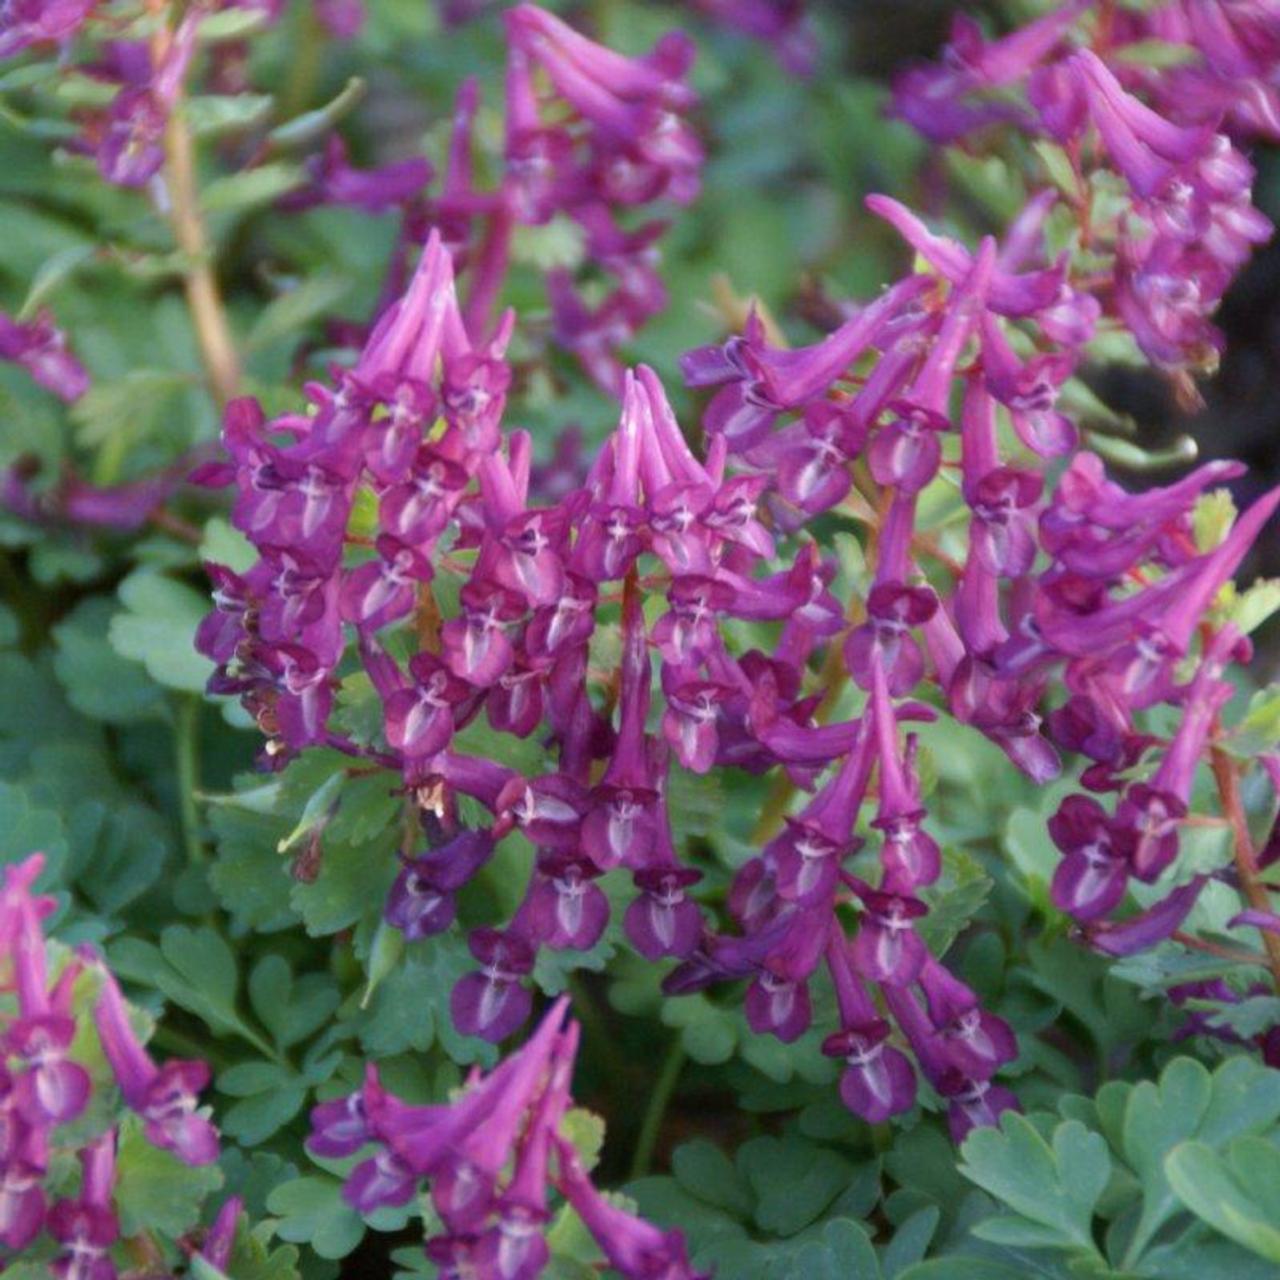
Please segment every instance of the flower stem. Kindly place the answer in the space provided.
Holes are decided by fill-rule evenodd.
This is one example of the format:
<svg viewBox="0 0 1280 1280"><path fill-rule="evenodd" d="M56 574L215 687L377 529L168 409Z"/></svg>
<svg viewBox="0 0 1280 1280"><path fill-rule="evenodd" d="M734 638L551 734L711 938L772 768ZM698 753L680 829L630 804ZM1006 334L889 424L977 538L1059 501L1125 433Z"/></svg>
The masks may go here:
<svg viewBox="0 0 1280 1280"><path fill-rule="evenodd" d="M198 739L201 702L197 695L181 695L176 704L174 732L175 766L180 822L187 859L190 865L199 865L205 861L205 851L200 828L200 820L196 797L200 790L199 744Z"/></svg>
<svg viewBox="0 0 1280 1280"><path fill-rule="evenodd" d="M681 1038L678 1033L672 1040L649 1099L635 1147L630 1172L631 1179L642 1177L648 1172L666 1111L679 1080L686 1058Z"/></svg>
<svg viewBox="0 0 1280 1280"><path fill-rule="evenodd" d="M184 262L184 289L211 395L220 408L236 395L240 378L239 363L211 260L211 255L199 207L194 145L183 114L183 94L179 88L169 113L164 136L165 161L163 173L168 205L166 212L175 241ZM152 40L152 67L160 68L171 44L172 32L165 25ZM150 8L164 7L152 0Z"/></svg>
<svg viewBox="0 0 1280 1280"><path fill-rule="evenodd" d="M1235 762L1222 747L1214 746L1211 750L1211 765L1224 815L1230 822L1233 833L1233 853L1242 894L1252 908L1266 912L1272 912L1270 896L1260 877L1255 850L1241 799L1238 770ZM1260 929L1261 939L1266 952L1274 986L1280 992L1280 937Z"/></svg>

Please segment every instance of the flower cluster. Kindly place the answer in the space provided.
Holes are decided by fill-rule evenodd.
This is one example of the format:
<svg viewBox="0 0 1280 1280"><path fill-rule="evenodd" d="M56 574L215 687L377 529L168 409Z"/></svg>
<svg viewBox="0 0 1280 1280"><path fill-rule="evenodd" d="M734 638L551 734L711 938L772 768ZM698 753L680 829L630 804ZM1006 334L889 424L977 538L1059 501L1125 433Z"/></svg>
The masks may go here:
<svg viewBox="0 0 1280 1280"><path fill-rule="evenodd" d="M867 203L902 234L922 264L812 347L781 348L754 314L742 335L684 358L687 382L715 389L704 414L705 454L691 450L655 374L643 367L621 376L621 419L578 485L537 498L527 433L503 430L510 315L488 336L455 294L449 227L433 231L403 298L389 308L336 388L311 387L314 412L265 421L251 401L231 405L223 435L234 463L210 478L236 482L234 517L261 557L244 576L212 565L219 605L200 628L199 647L220 665L212 688L240 694L267 733L273 762L322 743L395 769L418 807L426 848L407 852L385 914L409 939L437 934L455 921L457 895L513 829L536 850L520 905L506 925L471 931L477 969L452 992L458 1028L497 1041L527 1019L537 950L592 947L612 910L598 878L621 867L634 888L621 925L641 956L680 961L665 983L673 995L744 978L751 1026L790 1042L811 1025L810 983L825 969L836 992L840 1020L825 1049L846 1063L842 1095L857 1114L879 1121L914 1104L918 1082L905 1048L948 1108L956 1139L1014 1103L993 1078L1017 1053L1012 1033L928 952L918 928L943 862L926 820L912 723L945 712L988 738L1037 783L1060 773L1059 748L1088 756L1087 788L1120 793L1113 816L1088 795L1069 798L1049 829L1064 855L1052 892L1100 950L1120 954L1172 934L1204 883L1179 874L1174 855L1196 765L1217 735L1225 665L1248 649L1236 628L1213 621L1214 601L1279 501L1266 496L1214 547L1195 545L1191 513L1200 494L1236 471L1213 463L1172 486L1133 496L1107 480L1057 400L1099 327L1125 326L1166 367L1118 282L1139 245L1171 243L1164 194L1140 183L1143 156L1209 173L1218 162L1244 183L1207 199L1199 234L1222 270L1234 270L1254 231L1227 244L1224 223L1262 227L1247 205L1248 163L1213 130L1172 124L1120 87L1100 55L1081 49L1056 79L1080 164L1115 164L1132 189L1113 244L1096 238L1087 271L1048 250L1053 224L1089 213L1052 190L1035 195L1004 236L968 249L883 195ZM688 195L695 155L674 115L683 45L663 45L639 63L602 52L537 10L512 9L508 156L519 155L513 208L546 211L581 181L643 175L642 187ZM690 894L703 874L674 843L669 806L673 773L729 768L776 777L785 793L812 792L738 871L727 903L738 933L717 933ZM562 166L572 141L517 113L535 60L590 127L589 166ZM380 740L357 742L330 727L339 664L352 644L383 706ZM828 511L866 524L866 594L836 599L835 568L805 530ZM533 778L461 749L456 737L481 714L498 734L540 739L556 769ZM998 83L1075 32L1072 7L976 59ZM922 493L953 485L967 510L968 537L955 557L918 527ZM1162 884L1165 897L1134 918L1110 920L1132 881ZM1134 718L1160 702L1184 712L1172 740L1147 734ZM375 538L351 532L352 511L362 491L378 508ZM460 820L462 796L492 815L480 828ZM606 636L617 636L617 664L601 669ZM1056 676L1070 696L1046 707ZM973 88L944 81L956 103Z"/></svg>
<svg viewBox="0 0 1280 1280"><path fill-rule="evenodd" d="M669 32L644 57L628 58L592 41L537 5L519 4L503 13L509 46L505 85L505 132L499 184L489 191L477 185L475 123L480 104L479 83L469 78L458 91L448 152L438 191L422 195L432 170L419 158L369 171L351 169L342 143L335 135L311 165L311 184L286 200L286 207L304 208L320 202L356 205L370 211L402 209L401 239L388 279L388 302L403 283L407 253L438 232L465 287L461 310L467 331L477 343L491 336L494 304L511 267L516 229L568 220L581 240L582 272L563 264L545 272L553 342L574 355L591 378L612 395L620 393L623 370L616 353L667 301L658 267L662 220L634 221L637 212L660 201L687 203L697 194L703 153L685 118L697 100L686 82L694 46L683 33ZM591 274L613 281L602 297L598 278L586 292L579 278Z"/></svg>
<svg viewBox="0 0 1280 1280"><path fill-rule="evenodd" d="M1280 51L1274 17L1250 6L1179 2L1121 16L1080 3L1067 4L1003 39L987 42L971 18L959 17L943 63L908 70L895 85L895 111L936 142L967 140L995 121L1055 150L1061 161L1065 197L1079 223L1079 244L1105 260L1106 286L1092 291L1156 366L1183 373L1182 388L1193 395L1186 371L1212 369L1221 347L1221 336L1209 320L1227 286L1254 246L1270 237L1271 225L1251 204L1252 167L1231 136L1274 133L1275 68ZM1153 38L1172 41L1193 55L1189 64L1170 75L1124 57L1132 45Z"/></svg>
<svg viewBox="0 0 1280 1280"><path fill-rule="evenodd" d="M54 900L32 890L44 867L43 855L35 854L5 869L0 894L0 973L7 996L0 1018L3 1069L0 1073L0 1261L24 1254L44 1231L58 1244L51 1271L62 1280L113 1280L116 1273L110 1254L121 1233L113 1201L118 1133L118 1116L104 1130L66 1142L67 1127L85 1115L94 1086L89 1070L71 1055L90 1022L126 1109L138 1118L147 1141L189 1164L207 1164L218 1157L217 1132L197 1105L197 1094L209 1081L208 1067L197 1061L154 1062L139 1039L117 983L101 959L87 946L68 956L52 979L42 921L56 908ZM54 1200L48 1191L55 1179L65 1184L59 1159L75 1151L81 1171L78 1193ZM92 1013L82 1016L86 990Z"/></svg>
<svg viewBox="0 0 1280 1280"><path fill-rule="evenodd" d="M361 1213L411 1202L425 1181L442 1230L426 1242L426 1253L443 1280L535 1280L551 1258L545 1232L551 1222L550 1192L557 1191L578 1215L614 1270L626 1280L700 1280L689 1264L681 1232L659 1230L602 1195L592 1183L562 1121L571 1103L570 1087L578 1038L578 1024L564 1021L568 1000L560 999L525 1044L485 1077L476 1073L450 1103L409 1105L384 1088L372 1063L360 1091L320 1105L312 1112L309 1150L321 1157L345 1157L376 1149L352 1169L343 1186L344 1199Z"/></svg>

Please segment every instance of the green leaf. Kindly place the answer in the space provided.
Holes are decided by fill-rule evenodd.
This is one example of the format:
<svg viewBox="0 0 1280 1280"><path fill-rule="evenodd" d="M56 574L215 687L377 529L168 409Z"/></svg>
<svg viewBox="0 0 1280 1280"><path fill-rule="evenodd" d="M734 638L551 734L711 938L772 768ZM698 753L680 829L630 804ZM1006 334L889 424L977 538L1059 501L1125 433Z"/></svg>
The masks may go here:
<svg viewBox="0 0 1280 1280"><path fill-rule="evenodd" d="M292 883L288 873L289 861L276 853L276 843L286 828L284 821L274 816L229 804L209 806L207 817L217 845L217 856L209 870L210 883L223 909L227 911L237 927L271 933L296 922L297 915L288 901Z"/></svg>
<svg viewBox="0 0 1280 1280"><path fill-rule="evenodd" d="M1244 634L1250 634L1280 610L1280 579L1258 579L1242 592L1231 591L1227 593L1226 617Z"/></svg>
<svg viewBox="0 0 1280 1280"><path fill-rule="evenodd" d="M121 584L117 592L125 609L111 620L108 635L111 645L122 657L143 663L152 678L166 687L187 692L202 692L213 669L212 662L194 650L194 635L197 624L208 611L208 602L192 588L152 570L140 569L129 575Z"/></svg>
<svg viewBox="0 0 1280 1280"><path fill-rule="evenodd" d="M1165 1068L1158 1083L1144 1080L1131 1090L1123 1121L1123 1151L1142 1185L1143 1199L1142 1211L1126 1256L1131 1261L1137 1258L1177 1207L1178 1202L1164 1175L1164 1160L1175 1145L1195 1134L1210 1103L1212 1084L1209 1072L1200 1064L1189 1058L1177 1058Z"/></svg>
<svg viewBox="0 0 1280 1280"><path fill-rule="evenodd" d="M1172 1150L1164 1169L1174 1192L1193 1213L1222 1234L1269 1261L1280 1264L1280 1147L1272 1140L1254 1136L1237 1139L1223 1157L1205 1142L1186 1142Z"/></svg>
<svg viewBox="0 0 1280 1280"><path fill-rule="evenodd" d="M1053 1130L1051 1146L1026 1117L1016 1113L1005 1113L999 1128L989 1127L973 1130L961 1148L961 1173L1023 1217L1046 1228L1061 1247L1071 1247L1096 1255L1092 1229L1093 1212L1110 1176L1111 1161L1105 1140L1076 1121L1063 1122Z"/></svg>
<svg viewBox="0 0 1280 1280"><path fill-rule="evenodd" d="M183 111L192 133L199 138L215 137L251 129L263 123L270 115L274 101L271 95L243 93L235 95L195 95L185 101Z"/></svg>
<svg viewBox="0 0 1280 1280"><path fill-rule="evenodd" d="M589 1171L597 1166L604 1143L606 1126L602 1117L584 1107L573 1107L568 1110L562 1119L559 1132L574 1146L584 1168Z"/></svg>
<svg viewBox="0 0 1280 1280"><path fill-rule="evenodd" d="M301 166L283 163L271 163L217 179L204 188L201 194L201 209L207 214L214 213L243 212L254 207L270 203L305 184L307 175Z"/></svg>
<svg viewBox="0 0 1280 1280"><path fill-rule="evenodd" d="M757 1226L781 1236L793 1235L815 1220L849 1182L854 1166L834 1151L793 1138L781 1139L762 1137L746 1143L738 1152L738 1164L756 1196L754 1215Z"/></svg>
<svg viewBox="0 0 1280 1280"><path fill-rule="evenodd" d="M190 385L190 375L170 369L134 368L118 379L97 381L70 409L71 420L77 425L79 443L88 448L134 443L152 435L162 420L167 420L176 396Z"/></svg>
<svg viewBox="0 0 1280 1280"><path fill-rule="evenodd" d="M67 839L63 822L56 810L37 806L24 787L0 781L0 865L23 859L32 852L42 851L46 856L46 867L42 880L44 884L57 884L66 855Z"/></svg>
<svg viewBox="0 0 1280 1280"><path fill-rule="evenodd" d="M201 562L212 562L224 565L238 573L243 573L251 567L257 558L257 551L243 534L222 517L215 516L206 521L198 553Z"/></svg>
<svg viewBox="0 0 1280 1280"><path fill-rule="evenodd" d="M245 340L244 347L246 351L258 350L278 340L296 336L310 324L330 313L338 302L350 291L350 281L337 276L324 273L308 277L270 302L261 312Z"/></svg>
<svg viewBox="0 0 1280 1280"><path fill-rule="evenodd" d="M262 957L250 974L248 986L251 1007L281 1049L285 1049L311 1036L327 1022L341 999L336 984L324 973L308 973L296 981L288 963L283 957L273 954Z"/></svg>
<svg viewBox="0 0 1280 1280"><path fill-rule="evenodd" d="M115 1208L120 1217L121 1234L127 1237L153 1231L171 1238L177 1238L201 1220L204 1199L222 1185L223 1175L216 1165L189 1166L168 1151L154 1147L145 1139L138 1118L129 1115L120 1125L115 1192Z"/></svg>
<svg viewBox="0 0 1280 1280"><path fill-rule="evenodd" d="M164 695L147 673L112 647L107 637L108 626L115 611L107 597L95 596L84 600L51 630L57 648L53 660L54 669L71 705L87 717L113 724L131 723L164 713Z"/></svg>
<svg viewBox="0 0 1280 1280"><path fill-rule="evenodd" d="M945 1257L932 1259L912 1266L899 1276L897 1280L1028 1280L1030 1273L1026 1269L987 1259L962 1257Z"/></svg>
<svg viewBox="0 0 1280 1280"><path fill-rule="evenodd" d="M754 1211L755 1198L748 1183L733 1163L718 1146L702 1138L677 1147L672 1156L672 1171L678 1182L689 1192L705 1202L722 1209L741 1219L748 1219Z"/></svg>
<svg viewBox="0 0 1280 1280"><path fill-rule="evenodd" d="M276 1233L285 1241L309 1245L320 1258L339 1259L351 1254L363 1236L365 1228L358 1214L341 1199L339 1180L331 1177L316 1175L294 1179L279 1186L268 1196L268 1210L280 1218Z"/></svg>
<svg viewBox="0 0 1280 1280"><path fill-rule="evenodd" d="M978 861L963 850L948 847L943 849L941 876L921 896L929 907L929 914L919 921L918 931L933 955L944 956L954 940L984 905L992 890L994 883Z"/></svg>

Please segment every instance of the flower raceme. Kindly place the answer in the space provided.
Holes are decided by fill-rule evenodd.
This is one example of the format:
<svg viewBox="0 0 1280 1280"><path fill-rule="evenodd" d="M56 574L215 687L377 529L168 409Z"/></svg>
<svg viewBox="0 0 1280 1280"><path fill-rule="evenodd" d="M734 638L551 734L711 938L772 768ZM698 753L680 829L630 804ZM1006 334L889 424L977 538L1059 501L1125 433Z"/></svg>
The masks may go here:
<svg viewBox="0 0 1280 1280"><path fill-rule="evenodd" d="M113 1200L119 1123L129 1111L139 1117L146 1140L189 1164L207 1164L218 1157L217 1133L196 1100L210 1073L203 1062L154 1062L139 1039L114 977L90 947L62 954L59 970L52 975L43 922L56 909L56 900L34 890L45 865L43 855L35 854L5 869L0 890L0 975L9 998L0 1014L0 1037L5 1063L0 1090L0 1261L22 1255L45 1232L59 1246L51 1271L64 1280L112 1280L117 1275L110 1253L121 1232ZM77 1198L53 1200L46 1188L58 1171L49 1162L65 1150L65 1127L85 1116L93 1092L111 1087L117 1086L123 1105L106 1104L107 1128L79 1140L80 1188ZM109 1078L97 1082L71 1052L85 1027L91 1024L109 1068ZM82 995L90 990L87 1013Z"/></svg>
<svg viewBox="0 0 1280 1280"><path fill-rule="evenodd" d="M558 1192L577 1213L612 1268L628 1280L701 1280L689 1264L681 1232L660 1230L605 1198L593 1185L564 1127L579 1031L577 1023L564 1021L568 1000L563 997L552 1006L533 1035L486 1076L475 1072L449 1103L410 1105L386 1090L371 1063L360 1091L314 1108L309 1149L318 1156L341 1157L366 1153L346 1177L342 1196L361 1213L408 1203L426 1182L441 1230L424 1245L441 1276L477 1280L535 1280L551 1257L545 1234L552 1220L551 1192Z"/></svg>
<svg viewBox="0 0 1280 1280"><path fill-rule="evenodd" d="M1178 875L1177 847L1196 764L1218 732L1224 669L1248 643L1214 614L1214 602L1280 499L1266 495L1213 548L1196 545L1191 517L1200 495L1236 471L1211 463L1174 484L1132 496L1107 479L1058 399L1099 325L1126 324L1158 364L1186 372L1105 289L1047 250L1049 223L1074 204L1048 190L1035 195L1004 237L966 247L883 195L867 203L905 238L923 264L809 348L779 348L754 315L742 335L684 358L687 381L716 389L704 414L705 452L692 450L656 375L644 366L619 374L620 421L578 483L538 497L529 435L503 427L514 319L458 299L452 223L434 227L403 295L386 308L351 368L307 389L312 410L267 421L251 400L229 405L223 433L231 461L204 476L235 485L234 521L260 553L246 574L211 565L219 605L200 628L198 646L219 665L211 688L240 695L267 734L269 767L322 743L396 771L421 812L422 847L406 851L385 918L413 939L451 927L460 892L513 830L534 848L522 899L509 921L470 932L476 967L452 992L457 1027L496 1042L525 1022L538 950L593 947L612 914L601 877L620 872L633 886L620 925L641 956L678 961L665 983L672 995L742 979L754 1029L792 1041L812 1022L811 984L823 974L836 990L841 1020L826 1049L846 1064L841 1096L859 1115L880 1120L913 1105L919 1072L948 1109L956 1137L1014 1103L993 1077L1017 1053L1011 1032L929 954L918 929L943 860L928 823L911 723L945 713L986 736L1037 783L1057 776L1062 750L1086 755L1085 787L1117 802L1073 796L1049 826L1063 857L1052 898L1108 954L1150 945L1181 926L1204 881ZM577 114L596 180L688 198L699 152L676 114L688 106L686 45L668 39L643 59L621 59L529 5L509 13L509 208L536 219L562 199L573 142L536 123L533 62ZM1224 200L1247 201L1248 164L1205 126L1171 123L1117 81L1099 48L1066 60L1074 123L1129 183L1135 204L1114 245L1117 272L1137 245L1172 243L1157 172L1195 172L1209 194L1196 233L1234 271L1250 236L1227 253ZM771 773L811 794L738 872L727 903L736 932L717 932L697 898L702 872L675 843L670 808L673 770ZM842 600L831 592L835 571L806 526L874 497L866 597ZM330 725L340 664L354 650L383 706L383 733L357 742ZM1007 85L1079 27L1074 7L1002 49L968 47L973 67ZM542 741L555 768L532 777L466 751L458 737L482 715L496 733ZM918 529L921 493L954 479L969 512L967 549L945 556ZM1161 702L1185 713L1171 741L1147 734L1138 717ZM830 723L824 705L846 677L863 695L856 715ZM1131 881L1162 886L1166 900L1118 922ZM350 532L359 494L377 506L373 537ZM616 668L601 672L593 654L606 628L619 638ZM462 822L463 797L488 813L483 825ZM470 170L459 159L445 187L461 192ZM1069 696L1047 707L1056 680Z"/></svg>

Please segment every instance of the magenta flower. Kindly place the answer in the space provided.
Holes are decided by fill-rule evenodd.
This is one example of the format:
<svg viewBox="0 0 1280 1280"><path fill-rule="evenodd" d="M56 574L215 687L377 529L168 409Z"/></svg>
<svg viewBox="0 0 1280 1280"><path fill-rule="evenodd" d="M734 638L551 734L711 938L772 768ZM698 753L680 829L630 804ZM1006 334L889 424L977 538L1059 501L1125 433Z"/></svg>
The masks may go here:
<svg viewBox="0 0 1280 1280"><path fill-rule="evenodd" d="M113 1205L116 1133L112 1128L79 1152L82 1171L80 1193L76 1200L61 1200L49 1210L46 1229L63 1247L52 1266L52 1272L62 1280L114 1280L117 1272L108 1252L119 1237L119 1225Z"/></svg>
<svg viewBox="0 0 1280 1280"><path fill-rule="evenodd" d="M505 933L491 929L474 930L469 939L470 952L483 969L459 980L451 995L451 1009L453 1020L459 1031L495 1042L502 1040L526 1020L532 1007L532 997L521 981L533 970L534 950L527 939L511 931Z"/></svg>
<svg viewBox="0 0 1280 1280"><path fill-rule="evenodd" d="M155 1146L173 1151L184 1163L196 1166L213 1162L218 1156L218 1133L210 1121L197 1110L197 1093L209 1082L210 1070L204 1062L172 1060L159 1067L153 1062L135 1033L120 988L97 954L86 950L83 959L97 974L101 988L93 1014L105 1055L127 1105L142 1118L147 1139Z"/></svg>
<svg viewBox="0 0 1280 1280"><path fill-rule="evenodd" d="M90 376L68 347L65 334L55 326L51 315L46 310L28 323L17 322L0 311L0 359L22 365L37 383L70 404L80 398L90 387Z"/></svg>

